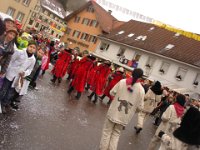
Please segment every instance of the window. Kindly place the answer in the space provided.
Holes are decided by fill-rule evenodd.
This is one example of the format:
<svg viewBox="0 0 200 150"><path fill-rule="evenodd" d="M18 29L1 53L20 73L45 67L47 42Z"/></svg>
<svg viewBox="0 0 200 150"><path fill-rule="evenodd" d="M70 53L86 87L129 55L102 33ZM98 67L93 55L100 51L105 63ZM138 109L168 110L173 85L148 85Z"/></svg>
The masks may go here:
<svg viewBox="0 0 200 150"><path fill-rule="evenodd" d="M75 24L76 23L79 23L80 19L79 15L78 17L77 15L74 19Z"/></svg>
<svg viewBox="0 0 200 150"><path fill-rule="evenodd" d="M90 6L87 8L87 12L89 12L93 13L94 12L94 8L91 6Z"/></svg>
<svg viewBox="0 0 200 150"><path fill-rule="evenodd" d="M29 21L29 25L32 25L34 21L35 20L30 19Z"/></svg>
<svg viewBox="0 0 200 150"><path fill-rule="evenodd" d="M23 0L23 4L26 6L29 6L31 0Z"/></svg>
<svg viewBox="0 0 200 150"><path fill-rule="evenodd" d="M17 20L20 22L22 22L22 21L24 17L24 13L20 12L18 12L16 19Z"/></svg>
<svg viewBox="0 0 200 150"><path fill-rule="evenodd" d="M15 9L11 7L9 7L7 11L7 13L8 15L13 17L14 13L15 13Z"/></svg>
<svg viewBox="0 0 200 150"><path fill-rule="evenodd" d="M49 12L46 10L44 10L44 14L48 16L49 16Z"/></svg>
<svg viewBox="0 0 200 150"><path fill-rule="evenodd" d="M97 37L96 36L92 36L91 34L90 39L89 41L95 44L97 41Z"/></svg>
<svg viewBox="0 0 200 150"><path fill-rule="evenodd" d="M37 14L34 12L32 13L32 17L36 17Z"/></svg>
<svg viewBox="0 0 200 150"><path fill-rule="evenodd" d="M124 56L125 50L125 48L120 47L120 48L117 55L117 56L121 57L119 56Z"/></svg>
<svg viewBox="0 0 200 150"><path fill-rule="evenodd" d="M176 73L176 78L179 82L180 81L184 79L187 72L187 70L183 68L180 67L178 70L177 75Z"/></svg>
<svg viewBox="0 0 200 150"><path fill-rule="evenodd" d="M141 55L139 54L135 54L133 58L134 61L138 62L141 57Z"/></svg>
<svg viewBox="0 0 200 150"><path fill-rule="evenodd" d="M162 75L163 74L167 73L168 69L169 69L170 65L169 63L163 62L159 71Z"/></svg>
<svg viewBox="0 0 200 150"><path fill-rule="evenodd" d="M108 50L108 49L110 45L107 43L102 42L100 48L100 50Z"/></svg>
<svg viewBox="0 0 200 150"><path fill-rule="evenodd" d="M39 23L36 23L35 27L38 28L39 27Z"/></svg>
<svg viewBox="0 0 200 150"><path fill-rule="evenodd" d="M139 60L141 56L141 55L136 53L133 58L132 61L129 61L128 66L133 68L137 68Z"/></svg>
<svg viewBox="0 0 200 150"><path fill-rule="evenodd" d="M148 68L152 68L155 61L155 58L149 57L147 62L145 66Z"/></svg>
<svg viewBox="0 0 200 150"><path fill-rule="evenodd" d="M34 9L34 10L39 11L40 7L41 6L36 5Z"/></svg>
<svg viewBox="0 0 200 150"><path fill-rule="evenodd" d="M72 29L67 27L66 32L67 35L70 35Z"/></svg>
<svg viewBox="0 0 200 150"><path fill-rule="evenodd" d="M73 33L73 37L79 38L80 34L80 31L75 30Z"/></svg>
<svg viewBox="0 0 200 150"><path fill-rule="evenodd" d="M90 23L90 26L97 27L98 26L98 22L96 20L92 20Z"/></svg>
<svg viewBox="0 0 200 150"><path fill-rule="evenodd" d="M55 34L54 33L53 29L51 32L51 35Z"/></svg>
<svg viewBox="0 0 200 150"><path fill-rule="evenodd" d="M200 79L200 75L199 72L196 76L195 80L194 80L193 84L195 87L199 85Z"/></svg>
<svg viewBox="0 0 200 150"><path fill-rule="evenodd" d="M50 18L54 18L54 15L52 14L50 14Z"/></svg>
<svg viewBox="0 0 200 150"><path fill-rule="evenodd" d="M90 35L86 33L82 33L81 39L85 41L87 41L87 40L89 36Z"/></svg>
<svg viewBox="0 0 200 150"><path fill-rule="evenodd" d="M90 19L84 18L82 22L82 24L89 25Z"/></svg>

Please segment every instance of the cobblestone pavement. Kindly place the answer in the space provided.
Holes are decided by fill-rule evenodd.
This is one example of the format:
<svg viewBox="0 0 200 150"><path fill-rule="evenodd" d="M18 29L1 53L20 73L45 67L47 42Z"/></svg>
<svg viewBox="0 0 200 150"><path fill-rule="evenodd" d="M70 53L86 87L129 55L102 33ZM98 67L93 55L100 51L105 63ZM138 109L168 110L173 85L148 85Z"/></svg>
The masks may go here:
<svg viewBox="0 0 200 150"><path fill-rule="evenodd" d="M51 74L46 73L44 77L37 82L39 90L35 90L29 91L28 95L23 97L20 104L20 110L16 111L10 111L9 114L5 115L0 114L0 149L5 150L98 150L99 143L104 120L108 108L105 104L107 101L99 102L95 105L89 101L88 102L87 96L90 92L84 92L80 100L78 101L74 99L75 92L70 99L67 92L68 83L64 78L60 86L55 86L50 83ZM155 131L155 128L152 124L152 118L148 119L145 124L145 128L140 135L135 135L134 126L137 119L135 115L131 122L122 133L119 143L118 150L146 150L149 142Z"/></svg>

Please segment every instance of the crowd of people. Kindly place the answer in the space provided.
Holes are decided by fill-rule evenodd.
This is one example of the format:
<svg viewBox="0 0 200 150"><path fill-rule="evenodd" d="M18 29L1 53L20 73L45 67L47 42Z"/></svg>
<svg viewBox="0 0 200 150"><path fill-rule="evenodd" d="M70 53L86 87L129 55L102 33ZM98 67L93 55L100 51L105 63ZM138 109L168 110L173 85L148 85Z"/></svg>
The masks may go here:
<svg viewBox="0 0 200 150"><path fill-rule="evenodd" d="M53 69L51 70L52 78L50 82L55 85L60 84L66 75L69 83L68 91L69 97L74 90L77 92L75 99L80 100L82 92L90 90L91 92L87 98L95 104L99 101L103 101L106 96L109 100L106 102L109 107L103 129L100 145L100 150L116 150L121 131L125 129L126 126L130 121L136 112L138 120L134 128L138 135L142 130L146 119L151 116L155 117L154 125L158 127L156 132L149 145L148 150L155 150L160 143L159 150L171 149L172 150L187 149L192 146L198 150L200 143L200 134L199 130L200 124L200 116L199 112L200 104L199 99L194 98L187 94L183 95L163 86L159 81L153 82L143 77L143 70L138 68L131 72L126 70L122 67L115 65L109 60L103 60L95 57L94 55L81 53L76 50L67 48L57 41L51 41L47 38L43 38L41 33L27 37L25 32L18 31L12 19L0 20L0 98L2 113L5 114L12 109L18 109L21 96L27 94L28 89L37 89L37 80L39 76L43 77L49 68L49 64L53 63ZM191 132L185 131L190 128Z"/></svg>

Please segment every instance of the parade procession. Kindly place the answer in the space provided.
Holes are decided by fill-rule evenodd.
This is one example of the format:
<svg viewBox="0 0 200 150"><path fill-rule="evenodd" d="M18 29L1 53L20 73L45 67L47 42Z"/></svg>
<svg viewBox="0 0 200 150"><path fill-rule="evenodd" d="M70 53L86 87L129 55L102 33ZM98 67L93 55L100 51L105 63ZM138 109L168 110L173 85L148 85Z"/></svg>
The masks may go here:
<svg viewBox="0 0 200 150"><path fill-rule="evenodd" d="M166 24L127 8L112 0L32 0L1 0L0 5L0 149L5 150L200 150L200 38L200 33L196 33ZM131 18L127 21L117 18L117 14L121 13Z"/></svg>

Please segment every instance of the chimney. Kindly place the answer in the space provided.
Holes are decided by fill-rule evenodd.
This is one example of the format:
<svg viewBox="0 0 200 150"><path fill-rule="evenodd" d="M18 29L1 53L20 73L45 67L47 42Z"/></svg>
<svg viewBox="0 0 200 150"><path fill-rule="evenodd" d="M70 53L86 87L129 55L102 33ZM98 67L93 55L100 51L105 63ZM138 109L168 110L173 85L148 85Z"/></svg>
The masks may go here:
<svg viewBox="0 0 200 150"><path fill-rule="evenodd" d="M108 10L108 13L111 14L112 14L112 10Z"/></svg>

